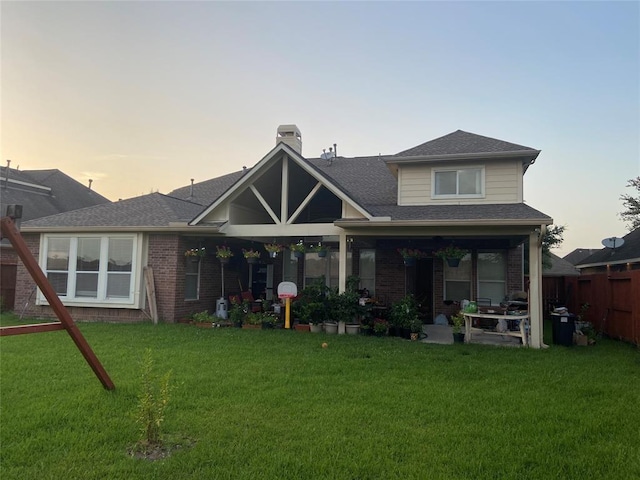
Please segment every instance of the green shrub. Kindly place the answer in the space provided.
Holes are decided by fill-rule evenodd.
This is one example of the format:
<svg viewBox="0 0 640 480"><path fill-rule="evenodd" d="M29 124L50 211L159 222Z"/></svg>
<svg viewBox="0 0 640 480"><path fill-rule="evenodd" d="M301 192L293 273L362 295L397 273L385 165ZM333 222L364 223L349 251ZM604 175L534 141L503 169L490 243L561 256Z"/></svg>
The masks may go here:
<svg viewBox="0 0 640 480"><path fill-rule="evenodd" d="M141 373L141 391L138 397L138 407L134 417L140 429L140 437L137 444L138 450L144 452L158 447L162 445L161 427L165 417L165 411L169 401L170 391L169 381L171 373L170 371L160 378L156 376L153 371L154 364L151 349L146 349L142 362Z"/></svg>

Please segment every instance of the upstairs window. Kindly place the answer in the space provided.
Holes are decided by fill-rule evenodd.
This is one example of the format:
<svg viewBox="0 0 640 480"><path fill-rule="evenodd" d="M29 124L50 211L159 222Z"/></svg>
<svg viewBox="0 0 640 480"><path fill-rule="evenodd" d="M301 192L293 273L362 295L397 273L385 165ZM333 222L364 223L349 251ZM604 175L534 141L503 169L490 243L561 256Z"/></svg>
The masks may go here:
<svg viewBox="0 0 640 480"><path fill-rule="evenodd" d="M484 196L484 168L463 168L459 169L434 169L432 172L432 198L450 198L454 197L459 198L478 198Z"/></svg>

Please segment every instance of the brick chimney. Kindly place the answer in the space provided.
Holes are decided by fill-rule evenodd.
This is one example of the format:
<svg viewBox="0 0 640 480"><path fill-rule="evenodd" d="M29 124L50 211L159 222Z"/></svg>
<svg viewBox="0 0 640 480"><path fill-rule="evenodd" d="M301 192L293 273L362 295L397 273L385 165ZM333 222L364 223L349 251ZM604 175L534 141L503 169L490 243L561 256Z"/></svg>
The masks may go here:
<svg viewBox="0 0 640 480"><path fill-rule="evenodd" d="M302 146L301 135L300 131L296 125L292 124L290 125L280 125L277 130L276 145L280 142L285 143L302 156Z"/></svg>

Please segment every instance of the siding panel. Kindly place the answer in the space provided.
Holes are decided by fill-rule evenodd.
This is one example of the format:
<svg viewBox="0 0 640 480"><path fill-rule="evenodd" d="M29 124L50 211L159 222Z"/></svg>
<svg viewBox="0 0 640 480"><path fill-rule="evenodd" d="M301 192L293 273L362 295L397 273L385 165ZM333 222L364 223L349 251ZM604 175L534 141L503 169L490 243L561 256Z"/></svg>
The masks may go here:
<svg viewBox="0 0 640 480"><path fill-rule="evenodd" d="M522 201L519 195L522 178L522 166L520 160L492 162L485 163L485 198L453 199L431 199L431 176L432 168L440 168L445 167L450 168L469 167L470 163L451 164L407 165L399 168L398 177L399 205L406 205L451 204L516 203Z"/></svg>

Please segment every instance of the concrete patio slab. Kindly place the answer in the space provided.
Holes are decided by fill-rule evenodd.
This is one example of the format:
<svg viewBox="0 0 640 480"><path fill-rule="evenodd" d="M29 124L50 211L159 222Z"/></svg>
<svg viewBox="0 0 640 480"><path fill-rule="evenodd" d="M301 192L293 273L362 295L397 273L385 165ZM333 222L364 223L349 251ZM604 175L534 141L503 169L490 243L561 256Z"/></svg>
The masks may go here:
<svg viewBox="0 0 640 480"><path fill-rule="evenodd" d="M474 327L472 334L472 343L477 344L484 344L488 345L516 347L522 346L521 340L518 338L504 335L486 334L480 329ZM447 325L433 325L429 324L423 326L423 330L428 336L420 341L424 343L443 344L453 344L453 331L451 326Z"/></svg>

